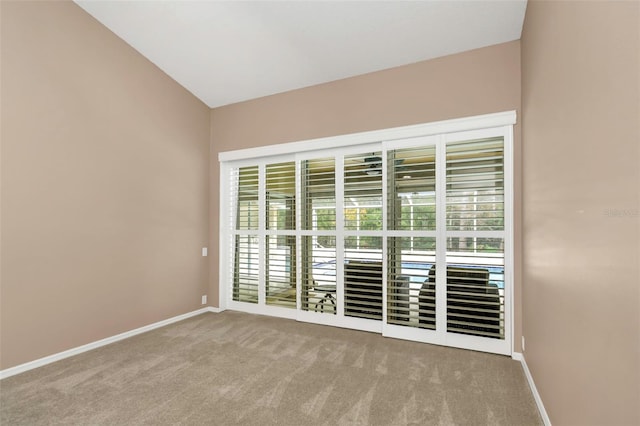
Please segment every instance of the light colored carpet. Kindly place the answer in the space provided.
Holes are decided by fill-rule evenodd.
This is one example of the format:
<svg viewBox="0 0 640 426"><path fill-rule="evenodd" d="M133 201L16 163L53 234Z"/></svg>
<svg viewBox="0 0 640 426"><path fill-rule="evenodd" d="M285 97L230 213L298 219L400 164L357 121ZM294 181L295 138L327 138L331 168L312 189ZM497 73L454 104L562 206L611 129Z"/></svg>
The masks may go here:
<svg viewBox="0 0 640 426"><path fill-rule="evenodd" d="M0 381L0 424L5 425L73 424L78 425L227 425L231 424L268 425L542 425L520 364L507 357L385 338L376 334L303 323L288 320L227 311L219 314L208 313Z"/></svg>

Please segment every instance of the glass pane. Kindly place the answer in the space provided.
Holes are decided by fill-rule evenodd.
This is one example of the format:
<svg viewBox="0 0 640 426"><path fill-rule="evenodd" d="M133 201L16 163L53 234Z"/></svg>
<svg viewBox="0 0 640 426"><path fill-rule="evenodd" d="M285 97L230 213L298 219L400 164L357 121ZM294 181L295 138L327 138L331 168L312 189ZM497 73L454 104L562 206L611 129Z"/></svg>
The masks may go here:
<svg viewBox="0 0 640 426"><path fill-rule="evenodd" d="M504 240L500 238L455 237L447 239L447 328L449 332L474 335L500 339L504 339Z"/></svg>
<svg viewBox="0 0 640 426"><path fill-rule="evenodd" d="M335 230L336 225L335 194L335 159L331 158L308 160L302 162L303 178L302 192L303 196L302 215L303 229L308 230Z"/></svg>
<svg viewBox="0 0 640 426"><path fill-rule="evenodd" d="M267 253L266 260L266 304L289 308L296 308L296 238L292 235L268 235L266 242Z"/></svg>
<svg viewBox="0 0 640 426"><path fill-rule="evenodd" d="M234 271L233 288L233 292L232 296L234 301L239 301L253 303L258 303L258 288L259 266L259 250L258 237L253 235L235 235L235 242Z"/></svg>
<svg viewBox="0 0 640 426"><path fill-rule="evenodd" d="M388 227L392 230L435 230L436 225L435 206L435 146L388 151Z"/></svg>
<svg viewBox="0 0 640 426"><path fill-rule="evenodd" d="M378 320L382 320L382 237L369 236L367 240L367 246L355 248L345 244L345 269L344 274L345 302L345 315L350 316Z"/></svg>
<svg viewBox="0 0 640 426"><path fill-rule="evenodd" d="M332 314L336 315L336 259L335 238L332 237L333 245L326 242L324 246L317 243L324 237L310 236L302 236L302 272L301 306L303 310Z"/></svg>
<svg viewBox="0 0 640 426"><path fill-rule="evenodd" d="M435 281L429 281L429 271L435 263L435 238L419 237L389 237L388 242L387 316L387 323L392 324L422 328L435 329Z"/></svg>
<svg viewBox="0 0 640 426"><path fill-rule="evenodd" d="M447 181L447 230L504 230L504 163L503 137L451 144L447 146L447 167L446 171Z"/></svg>
<svg viewBox="0 0 640 426"><path fill-rule="evenodd" d="M345 156L344 173L344 218L346 230L382 230L382 160L381 151L362 154Z"/></svg>
<svg viewBox="0 0 640 426"><path fill-rule="evenodd" d="M274 230L290 230L295 229L295 162L287 162L285 163L271 164L266 166L266 193L267 229Z"/></svg>
<svg viewBox="0 0 640 426"><path fill-rule="evenodd" d="M259 192L258 177L258 166L253 166L249 167L242 167L237 170L238 191L237 196L236 225L236 229L241 230L254 230L258 229L258 196Z"/></svg>

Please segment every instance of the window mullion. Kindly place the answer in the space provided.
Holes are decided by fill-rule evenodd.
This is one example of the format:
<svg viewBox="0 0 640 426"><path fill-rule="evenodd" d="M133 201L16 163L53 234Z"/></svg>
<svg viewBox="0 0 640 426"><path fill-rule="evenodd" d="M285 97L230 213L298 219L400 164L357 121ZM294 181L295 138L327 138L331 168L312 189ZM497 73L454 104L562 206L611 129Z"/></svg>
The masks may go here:
<svg viewBox="0 0 640 426"><path fill-rule="evenodd" d="M258 304L263 307L266 303L266 229L267 225L266 221L267 215L266 182L266 167L264 163L259 165L258 182L258 188L260 189L258 197L258 230L259 262L258 297Z"/></svg>
<svg viewBox="0 0 640 426"><path fill-rule="evenodd" d="M301 248L302 240L300 232L302 228L302 178L302 161L296 158L295 165L296 174L295 185L295 222L294 233L296 241L296 253L295 257L296 261L296 311L301 310L301 298L302 294L301 290L302 284L302 250Z"/></svg>
<svg viewBox="0 0 640 426"><path fill-rule="evenodd" d="M387 324L387 309L388 305L387 300L388 261L388 244L386 230L387 232L388 194L388 168L386 144L383 144L382 151L382 201L381 205L382 211L381 238L382 236L382 323Z"/></svg>
<svg viewBox="0 0 640 426"><path fill-rule="evenodd" d="M447 322L446 305L447 301L446 276L446 240L447 236L446 227L446 145L443 137L440 137L436 143L436 332L441 336L445 335L447 327Z"/></svg>
<svg viewBox="0 0 640 426"><path fill-rule="evenodd" d="M337 302L336 313L337 317L344 317L344 227L345 223L344 218L344 154L335 156L335 191L336 213L336 295Z"/></svg>

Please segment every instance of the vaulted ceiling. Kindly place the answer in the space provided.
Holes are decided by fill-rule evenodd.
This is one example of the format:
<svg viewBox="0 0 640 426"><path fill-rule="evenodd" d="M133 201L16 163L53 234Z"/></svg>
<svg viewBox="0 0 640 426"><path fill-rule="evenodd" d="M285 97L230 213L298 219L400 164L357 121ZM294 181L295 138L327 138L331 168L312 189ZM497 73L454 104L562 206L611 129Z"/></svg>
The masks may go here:
<svg viewBox="0 0 640 426"><path fill-rule="evenodd" d="M487 0L465 1L452 0L398 1L187 1L182 0L148 1L76 0L77 4L93 16L210 107L215 107L452 54L491 45L520 39L527 0Z"/></svg>

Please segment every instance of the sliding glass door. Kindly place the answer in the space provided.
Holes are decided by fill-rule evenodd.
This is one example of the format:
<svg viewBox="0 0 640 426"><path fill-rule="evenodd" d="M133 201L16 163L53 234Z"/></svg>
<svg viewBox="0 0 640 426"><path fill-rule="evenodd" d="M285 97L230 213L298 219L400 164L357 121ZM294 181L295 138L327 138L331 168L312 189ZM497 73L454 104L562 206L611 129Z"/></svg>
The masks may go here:
<svg viewBox="0 0 640 426"><path fill-rule="evenodd" d="M399 146L387 151L387 272L386 289L387 314L383 334L390 336L503 353L509 349L509 305L505 295L506 241L505 167L505 135L494 135L490 130L445 135L426 141L396 141L388 146Z"/></svg>
<svg viewBox="0 0 640 426"><path fill-rule="evenodd" d="M393 337L501 353L510 353L511 248L510 158L511 126L390 140L330 149L314 149L226 164L224 179L229 186L224 215L232 226L224 237L230 254L223 256L230 285L225 301L228 308L377 332Z"/></svg>

